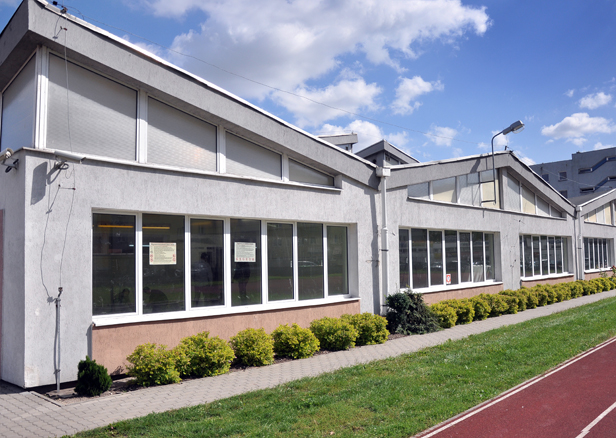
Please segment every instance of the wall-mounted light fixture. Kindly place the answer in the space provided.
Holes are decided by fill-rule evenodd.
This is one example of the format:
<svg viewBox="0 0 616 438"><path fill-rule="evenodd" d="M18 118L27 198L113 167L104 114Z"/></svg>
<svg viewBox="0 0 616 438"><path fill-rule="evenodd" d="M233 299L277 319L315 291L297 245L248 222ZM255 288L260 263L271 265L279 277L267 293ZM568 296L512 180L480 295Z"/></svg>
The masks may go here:
<svg viewBox="0 0 616 438"><path fill-rule="evenodd" d="M18 159L14 160L12 164L6 164L6 160L13 156L14 155L14 151L12 149L8 148L1 152L0 153L0 158L1 164L5 166L5 168L6 166L5 173L9 173L12 169L17 169L19 160Z"/></svg>
<svg viewBox="0 0 616 438"><path fill-rule="evenodd" d="M64 151L56 150L54 154L56 161L54 168L57 169L63 170L67 168L66 163L69 162L80 164L86 157L85 156Z"/></svg>

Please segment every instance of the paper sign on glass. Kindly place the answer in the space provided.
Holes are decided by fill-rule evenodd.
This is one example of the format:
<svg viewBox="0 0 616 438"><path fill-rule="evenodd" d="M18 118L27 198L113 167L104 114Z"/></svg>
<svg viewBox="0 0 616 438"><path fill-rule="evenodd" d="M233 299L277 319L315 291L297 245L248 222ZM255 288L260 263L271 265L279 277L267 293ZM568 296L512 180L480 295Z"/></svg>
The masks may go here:
<svg viewBox="0 0 616 438"><path fill-rule="evenodd" d="M149 242L149 261L150 265L176 265L177 259L176 243L160 242Z"/></svg>
<svg viewBox="0 0 616 438"><path fill-rule="evenodd" d="M234 262L256 262L256 243L248 242L235 242L235 251Z"/></svg>
<svg viewBox="0 0 616 438"><path fill-rule="evenodd" d="M451 274L446 274L446 284L449 285L451 284Z"/></svg>

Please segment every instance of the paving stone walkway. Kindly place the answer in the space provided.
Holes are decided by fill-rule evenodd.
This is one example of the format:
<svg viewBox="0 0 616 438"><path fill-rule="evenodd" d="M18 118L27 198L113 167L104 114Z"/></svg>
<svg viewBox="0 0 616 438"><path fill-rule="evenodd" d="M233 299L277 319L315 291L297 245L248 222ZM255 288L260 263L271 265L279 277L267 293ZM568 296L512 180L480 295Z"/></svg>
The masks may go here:
<svg viewBox="0 0 616 438"><path fill-rule="evenodd" d="M24 391L0 381L0 437L55 437L104 426L117 421L144 416L153 412L159 412L206 403L255 390L269 388L305 377L315 376L342 368L400 355L443 343L449 339L456 340L504 326L518 323L615 296L616 290L525 311L514 315L508 315L475 322L434 333L399 338L380 345L370 346L316 356L312 358L281 363L261 368L252 368L219 376L186 381L179 384L156 387L89 400L81 403L62 405L34 392Z"/></svg>

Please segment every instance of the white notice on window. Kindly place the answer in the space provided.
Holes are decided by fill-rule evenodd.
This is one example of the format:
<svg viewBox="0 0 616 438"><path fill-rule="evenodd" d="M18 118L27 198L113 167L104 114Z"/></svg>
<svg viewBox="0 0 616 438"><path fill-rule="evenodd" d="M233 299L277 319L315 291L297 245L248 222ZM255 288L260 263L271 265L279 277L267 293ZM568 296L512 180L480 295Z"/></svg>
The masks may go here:
<svg viewBox="0 0 616 438"><path fill-rule="evenodd" d="M150 265L176 265L177 259L176 243L158 242L149 242L149 261Z"/></svg>
<svg viewBox="0 0 616 438"><path fill-rule="evenodd" d="M256 262L256 243L246 242L235 242L235 251L234 262Z"/></svg>

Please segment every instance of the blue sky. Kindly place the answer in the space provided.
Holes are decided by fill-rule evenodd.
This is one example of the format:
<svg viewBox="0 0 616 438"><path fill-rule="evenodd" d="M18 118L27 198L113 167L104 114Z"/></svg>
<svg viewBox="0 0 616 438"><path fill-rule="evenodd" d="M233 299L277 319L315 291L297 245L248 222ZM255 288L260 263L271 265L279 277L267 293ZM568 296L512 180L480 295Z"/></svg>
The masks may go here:
<svg viewBox="0 0 616 438"><path fill-rule="evenodd" d="M456 0L346 0L328 1L306 0L105 0L71 0L65 4L70 13L155 52L166 59L315 134L356 132L360 139L359 149L384 138L422 161L477 154L489 150L492 136L520 118L527 126L523 132L495 139L496 150L502 150L506 143L530 164L567 159L571 153L616 146L616 2L612 0L565 0L558 2L519 0L474 1ZM14 0L0 0L0 27L4 27L19 3Z"/></svg>

